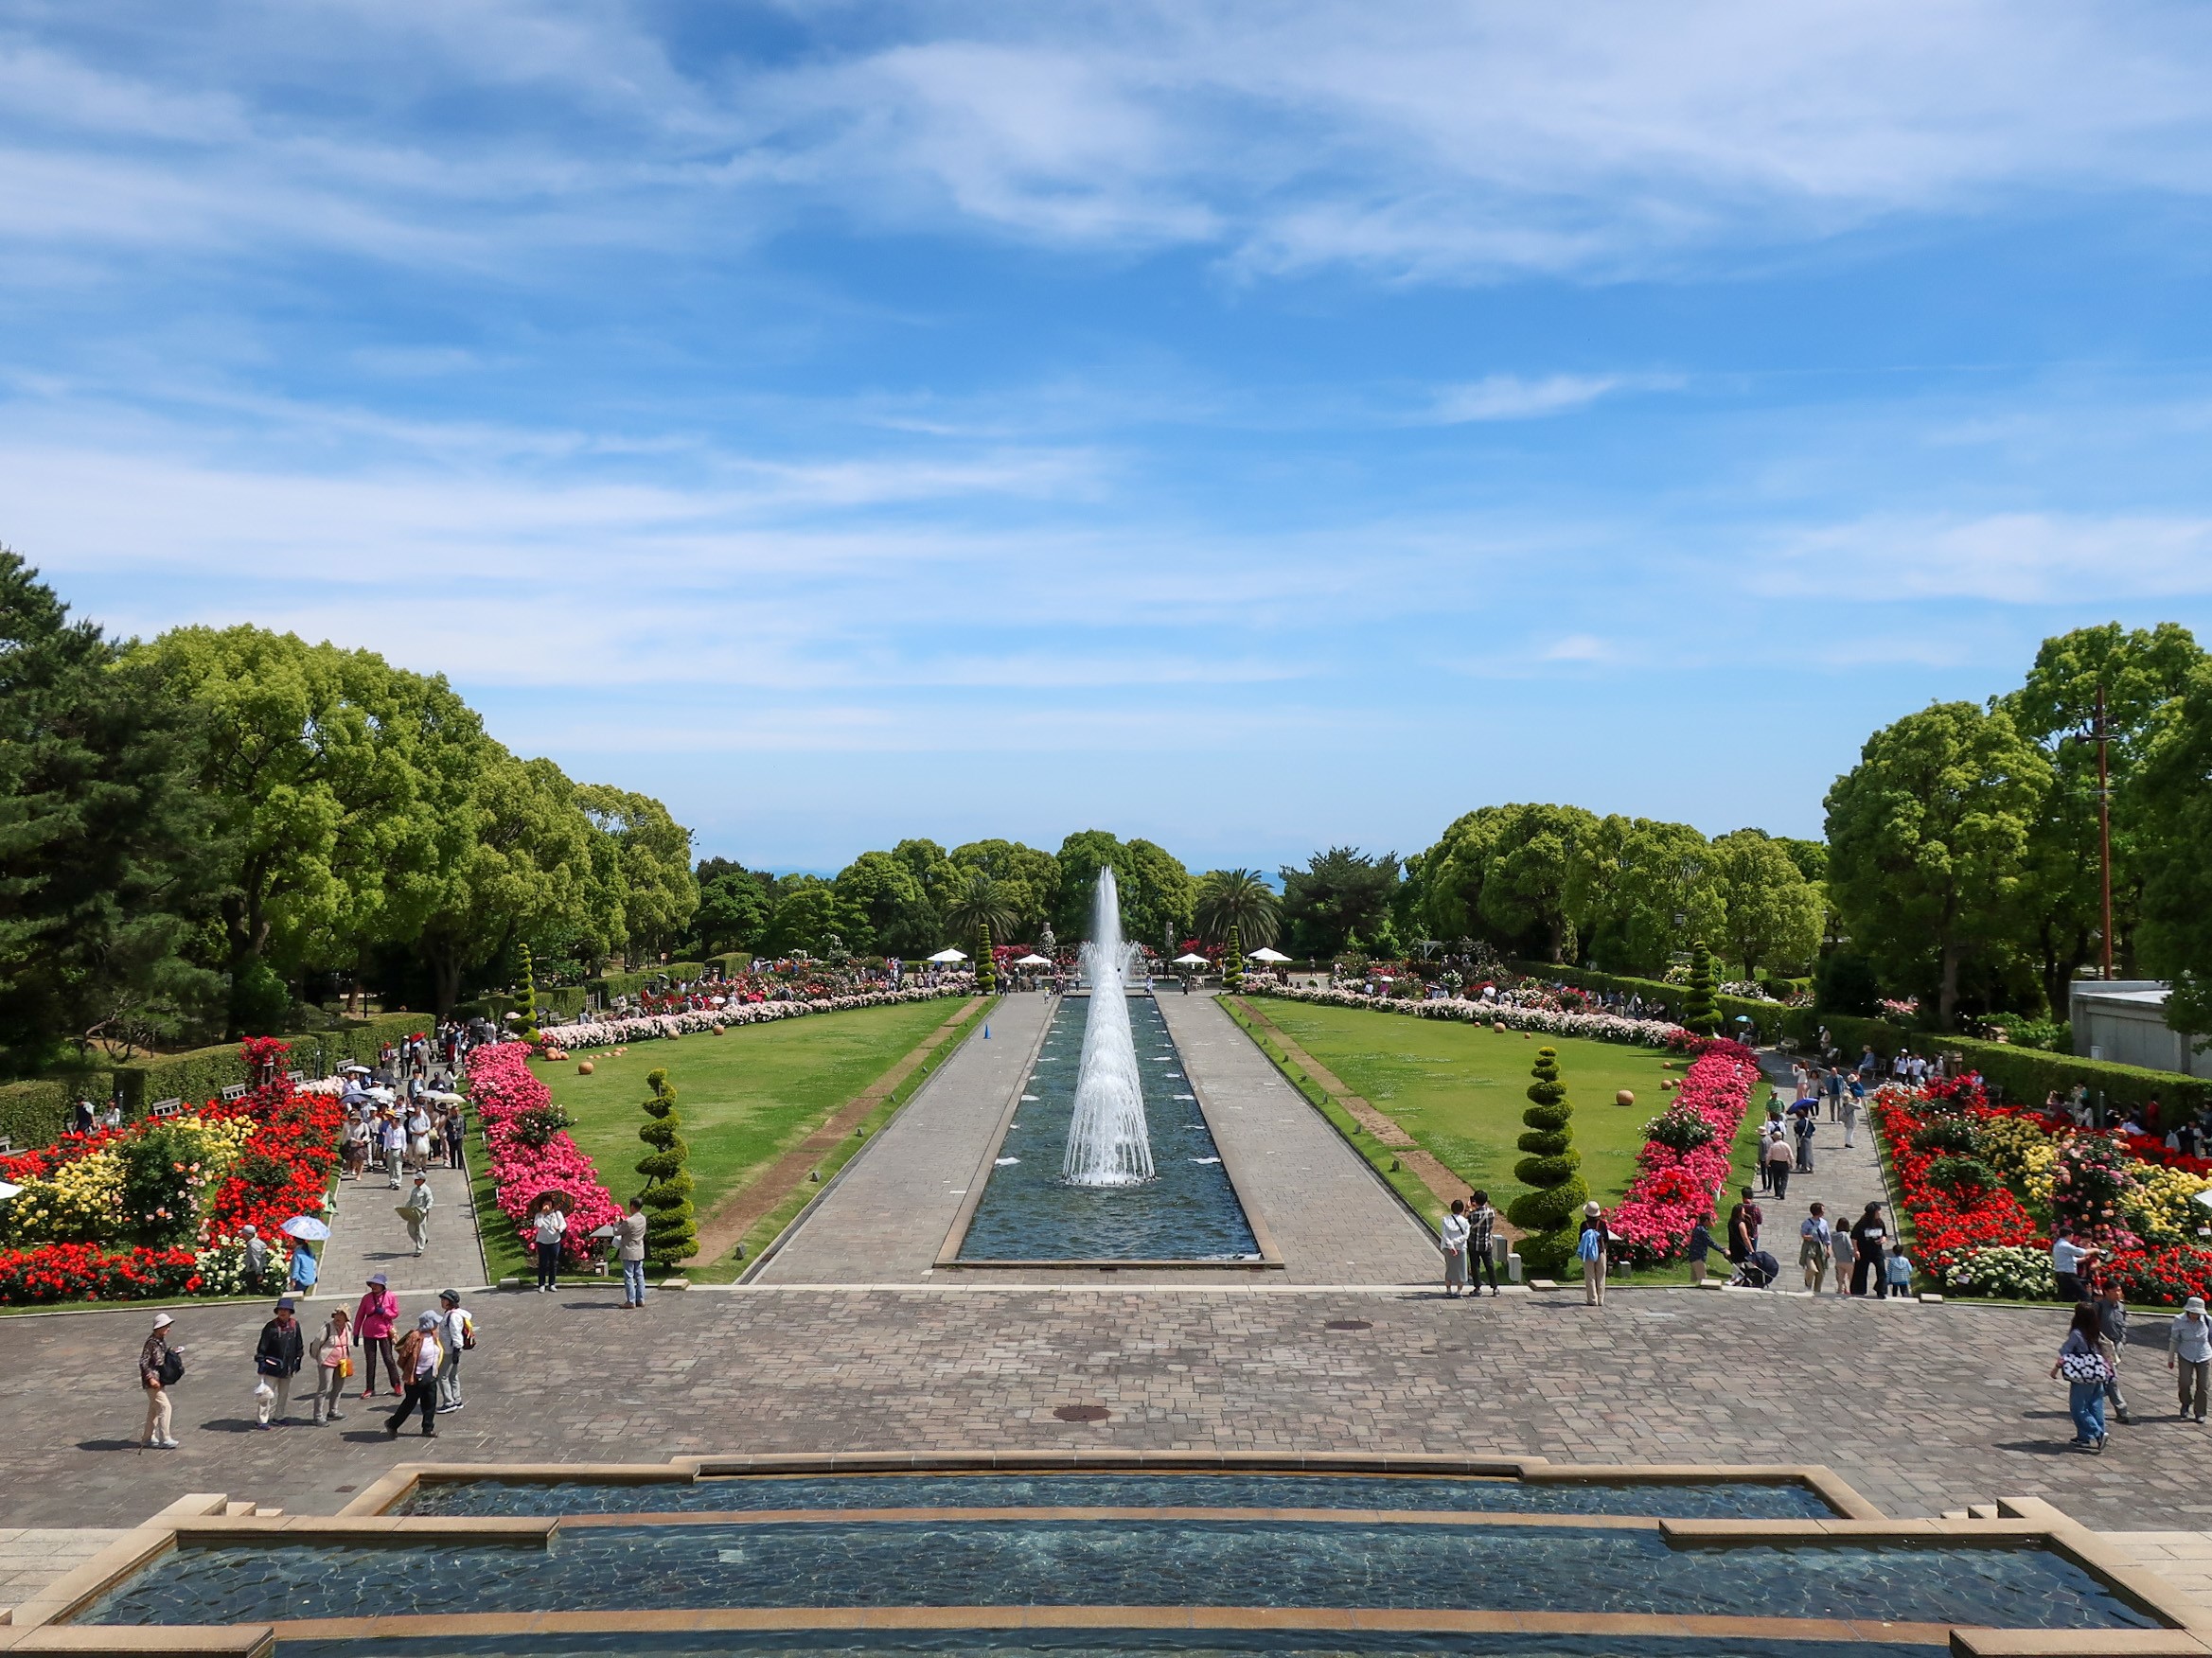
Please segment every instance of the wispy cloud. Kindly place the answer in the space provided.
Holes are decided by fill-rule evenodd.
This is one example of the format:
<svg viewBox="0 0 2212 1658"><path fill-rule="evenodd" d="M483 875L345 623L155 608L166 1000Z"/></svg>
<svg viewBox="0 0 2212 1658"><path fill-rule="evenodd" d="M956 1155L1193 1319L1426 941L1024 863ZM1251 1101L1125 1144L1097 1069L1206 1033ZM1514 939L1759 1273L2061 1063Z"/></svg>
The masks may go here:
<svg viewBox="0 0 2212 1658"><path fill-rule="evenodd" d="M1614 392L1627 387L1645 388L1680 383L1676 380L1654 377L1599 376L1561 374L1532 379L1510 375L1492 375L1475 382L1440 389L1425 418L1429 422L1443 425L1541 417L1584 407Z"/></svg>
<svg viewBox="0 0 2212 1658"><path fill-rule="evenodd" d="M2212 594L2212 516L2010 512L1976 516L1875 517L1793 533L1754 572L1761 591L1799 594L1849 591L1857 600L1965 598L2009 605L2094 604L2187 598Z"/></svg>

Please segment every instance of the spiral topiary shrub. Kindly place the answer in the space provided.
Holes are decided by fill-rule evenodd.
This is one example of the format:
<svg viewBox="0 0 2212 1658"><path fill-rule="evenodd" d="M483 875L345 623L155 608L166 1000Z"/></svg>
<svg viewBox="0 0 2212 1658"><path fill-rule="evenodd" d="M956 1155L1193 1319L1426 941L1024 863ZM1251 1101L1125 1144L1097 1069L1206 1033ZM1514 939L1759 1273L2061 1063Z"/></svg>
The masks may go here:
<svg viewBox="0 0 2212 1658"><path fill-rule="evenodd" d="M1696 1033L1710 1036L1718 1031L1720 1020L1717 994L1717 974L1711 953L1701 940L1693 947L1689 984L1682 1017L1683 1026Z"/></svg>
<svg viewBox="0 0 2212 1658"><path fill-rule="evenodd" d="M1228 989L1240 990L1244 987L1244 960L1241 948L1241 927L1233 923L1229 929L1222 962L1223 982Z"/></svg>
<svg viewBox="0 0 2212 1658"><path fill-rule="evenodd" d="M988 994L995 990L997 980L991 926L987 921L979 926L979 945L976 961L975 984L978 993Z"/></svg>
<svg viewBox="0 0 2212 1658"><path fill-rule="evenodd" d="M1569 1123L1573 1109L1560 1077L1556 1049L1539 1048L1527 1095L1531 1102L1522 1117L1530 1131L1520 1136L1516 1144L1527 1155L1513 1166L1514 1179L1531 1190L1512 1202L1508 1218L1527 1234L1521 1242L1521 1255L1533 1266L1547 1272L1559 1270L1572 1253L1576 1217L1589 1195L1579 1171L1580 1154L1574 1150Z"/></svg>
<svg viewBox="0 0 2212 1658"><path fill-rule="evenodd" d="M685 1167L689 1149L678 1132L679 1119L675 1111L676 1094L663 1067L649 1071L646 1081L653 1093L642 1107L651 1120L638 1130L639 1138L654 1149L634 1167L648 1182L641 1194L647 1212L646 1250L648 1259L665 1265L675 1265L697 1252L698 1244L691 1193L694 1184Z"/></svg>

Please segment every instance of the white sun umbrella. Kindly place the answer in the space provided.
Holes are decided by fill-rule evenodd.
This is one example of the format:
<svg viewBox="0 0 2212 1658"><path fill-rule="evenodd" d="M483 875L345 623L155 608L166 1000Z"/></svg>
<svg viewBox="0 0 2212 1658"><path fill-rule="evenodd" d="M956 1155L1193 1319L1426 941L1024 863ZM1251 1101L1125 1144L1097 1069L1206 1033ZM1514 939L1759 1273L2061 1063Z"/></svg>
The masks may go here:
<svg viewBox="0 0 2212 1658"><path fill-rule="evenodd" d="M1035 953L1032 953L1015 961L1012 964L1021 966L1033 966L1050 965L1053 963L1049 959Z"/></svg>
<svg viewBox="0 0 2212 1658"><path fill-rule="evenodd" d="M1288 961L1291 958L1271 948L1263 946L1248 953L1248 960L1272 964Z"/></svg>
<svg viewBox="0 0 2212 1658"><path fill-rule="evenodd" d="M938 963L947 963L964 961L968 959L965 954L956 949L948 947L927 958L929 961Z"/></svg>
<svg viewBox="0 0 2212 1658"><path fill-rule="evenodd" d="M1175 959L1172 964L1182 965L1209 966L1212 963L1206 957L1194 953L1187 953L1182 956Z"/></svg>
<svg viewBox="0 0 2212 1658"><path fill-rule="evenodd" d="M19 1194L21 1187L4 1182L0 1182L0 1201L6 1201Z"/></svg>

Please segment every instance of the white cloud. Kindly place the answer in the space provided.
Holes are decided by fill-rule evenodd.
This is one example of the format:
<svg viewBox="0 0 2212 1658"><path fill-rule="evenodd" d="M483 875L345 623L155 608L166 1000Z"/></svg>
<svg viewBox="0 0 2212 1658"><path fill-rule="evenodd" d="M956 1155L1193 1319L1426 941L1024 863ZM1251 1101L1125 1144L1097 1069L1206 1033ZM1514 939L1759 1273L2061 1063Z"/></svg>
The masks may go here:
<svg viewBox="0 0 2212 1658"><path fill-rule="evenodd" d="M2212 517L2014 512L1971 516L1881 516L1790 534L1753 571L1760 591L1783 594L1832 593L1844 583L1858 599L1972 598L2004 604L2098 604L2212 595Z"/></svg>
<svg viewBox="0 0 2212 1658"><path fill-rule="evenodd" d="M1586 376L1563 374L1535 379L1494 374L1475 382L1440 389L1425 419L1438 425L1520 419L1553 414L1587 405L1633 381L1619 376Z"/></svg>

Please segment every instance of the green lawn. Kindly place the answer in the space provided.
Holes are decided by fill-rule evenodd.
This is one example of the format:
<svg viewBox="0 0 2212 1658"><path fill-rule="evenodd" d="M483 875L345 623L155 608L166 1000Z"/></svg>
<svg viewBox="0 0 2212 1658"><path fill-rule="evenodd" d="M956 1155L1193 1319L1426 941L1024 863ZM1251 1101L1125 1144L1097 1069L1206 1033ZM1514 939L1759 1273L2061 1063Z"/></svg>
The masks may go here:
<svg viewBox="0 0 2212 1658"><path fill-rule="evenodd" d="M625 1203L643 1183L632 1169L648 1149L637 1137L649 1070L665 1067L676 1092L681 1133L689 1145L695 1206L702 1218L725 1195L793 1146L959 1011L960 1001L950 997L732 1028L722 1035L701 1034L635 1043L620 1057L608 1049L580 1050L567 1062L532 1062L557 1102L577 1120L571 1137L596 1166L607 1188ZM580 1061L593 1063L593 1075L578 1075Z"/></svg>
<svg viewBox="0 0 2212 1658"><path fill-rule="evenodd" d="M1531 1066L1540 1046L1554 1047L1574 1112L1571 1127L1591 1194L1610 1206L1634 1179L1645 1124L1666 1107L1661 1080L1683 1073L1680 1058L1669 1071L1661 1050L1583 1039L1527 1036L1460 1022L1301 1004L1270 997L1256 1000L1257 1009L1362 1097L1396 1120L1420 1145L1472 1186L1486 1190L1500 1211L1526 1190L1513 1176ZM1756 1183L1754 1121L1766 1097L1761 1086L1736 1146L1737 1184ZM1614 1101L1623 1087L1635 1093L1636 1104L1624 1108Z"/></svg>

